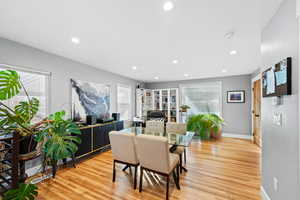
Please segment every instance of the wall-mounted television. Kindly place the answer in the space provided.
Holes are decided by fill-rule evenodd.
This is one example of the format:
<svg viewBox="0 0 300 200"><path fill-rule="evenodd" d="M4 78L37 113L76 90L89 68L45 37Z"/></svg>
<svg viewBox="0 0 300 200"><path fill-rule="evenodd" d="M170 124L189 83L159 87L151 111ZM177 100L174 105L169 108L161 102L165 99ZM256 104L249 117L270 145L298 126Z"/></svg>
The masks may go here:
<svg viewBox="0 0 300 200"><path fill-rule="evenodd" d="M262 77L262 83L263 97L271 97L276 96L291 95L292 93L292 82L291 78L292 76L291 72L292 64L292 59L293 58L289 57L285 59L284 59L270 68L263 72Z"/></svg>

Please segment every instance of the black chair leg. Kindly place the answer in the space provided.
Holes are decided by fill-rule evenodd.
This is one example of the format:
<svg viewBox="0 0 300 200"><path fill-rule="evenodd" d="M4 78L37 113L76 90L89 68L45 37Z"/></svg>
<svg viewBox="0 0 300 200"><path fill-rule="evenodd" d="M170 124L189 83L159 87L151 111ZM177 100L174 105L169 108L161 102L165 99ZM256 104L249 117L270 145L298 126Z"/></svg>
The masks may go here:
<svg viewBox="0 0 300 200"><path fill-rule="evenodd" d="M134 179L134 191L136 189L137 185L137 172L138 166L135 166Z"/></svg>
<svg viewBox="0 0 300 200"><path fill-rule="evenodd" d="M172 173L173 174L173 178L177 189L180 190L180 187L178 181L178 177L176 175L175 169L176 170L175 168Z"/></svg>
<svg viewBox="0 0 300 200"><path fill-rule="evenodd" d="M113 182L115 182L116 174L115 163L115 159L113 162Z"/></svg>
<svg viewBox="0 0 300 200"><path fill-rule="evenodd" d="M186 159L187 157L186 152L186 148L184 148L184 162L186 165Z"/></svg>
<svg viewBox="0 0 300 200"><path fill-rule="evenodd" d="M182 164L182 154L180 154L179 158L180 156L180 172L181 174L183 169Z"/></svg>
<svg viewBox="0 0 300 200"><path fill-rule="evenodd" d="M142 188L143 176L143 167L140 167L140 179L139 192L142 192Z"/></svg>
<svg viewBox="0 0 300 200"><path fill-rule="evenodd" d="M177 179L178 185L180 189L180 178L179 167L180 169L179 165L179 163L176 167Z"/></svg>
<svg viewBox="0 0 300 200"><path fill-rule="evenodd" d="M168 175L167 177L166 190L166 200L170 199L169 198L169 180L170 182L169 178L170 179Z"/></svg>

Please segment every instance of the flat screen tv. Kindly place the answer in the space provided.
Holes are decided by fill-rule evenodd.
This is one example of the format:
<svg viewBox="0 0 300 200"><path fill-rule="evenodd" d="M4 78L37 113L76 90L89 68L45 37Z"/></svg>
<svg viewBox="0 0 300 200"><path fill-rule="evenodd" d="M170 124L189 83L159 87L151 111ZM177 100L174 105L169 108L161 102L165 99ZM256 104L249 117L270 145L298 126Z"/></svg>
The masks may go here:
<svg viewBox="0 0 300 200"><path fill-rule="evenodd" d="M291 57L288 57L270 68L263 72L262 77L262 82L263 86L262 87L263 93L263 97L270 97L287 95L291 95L292 91L291 72L292 61Z"/></svg>

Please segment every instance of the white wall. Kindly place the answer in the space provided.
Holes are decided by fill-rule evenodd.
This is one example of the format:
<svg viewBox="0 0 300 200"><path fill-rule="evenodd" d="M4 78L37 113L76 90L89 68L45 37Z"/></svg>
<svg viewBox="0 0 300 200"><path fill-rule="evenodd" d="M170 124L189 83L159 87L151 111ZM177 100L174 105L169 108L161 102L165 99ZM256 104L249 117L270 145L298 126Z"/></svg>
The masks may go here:
<svg viewBox="0 0 300 200"><path fill-rule="evenodd" d="M135 91L136 81L99 69L80 63L55 55L18 43L6 39L0 38L0 63L5 64L21 66L30 68L36 70L51 72L51 77L50 112L52 113L56 111L64 109L69 112L71 99L70 80L71 78L84 81L99 83L111 84L111 112L116 112L117 108L116 95L117 95L116 88L117 84L121 84L130 85L132 89L132 116L134 116L135 110Z"/></svg>
<svg viewBox="0 0 300 200"><path fill-rule="evenodd" d="M283 104L279 106L273 105L273 98L263 98L262 101L262 185L266 192L272 200L299 200L299 112L299 37L298 22L296 18L296 0L284 0L279 9L275 15L264 29L262 33L262 71L287 57L292 57L292 95L283 97ZM276 111L282 113L283 118L281 127L273 123L273 116ZM278 179L278 190L276 191L274 187L274 178Z"/></svg>

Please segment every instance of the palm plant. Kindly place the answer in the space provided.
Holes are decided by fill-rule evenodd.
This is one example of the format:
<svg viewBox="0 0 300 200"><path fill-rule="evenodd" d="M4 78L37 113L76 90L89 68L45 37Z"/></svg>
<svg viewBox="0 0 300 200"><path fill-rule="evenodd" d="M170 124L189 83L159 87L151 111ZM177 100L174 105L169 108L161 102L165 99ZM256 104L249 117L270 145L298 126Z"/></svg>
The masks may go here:
<svg viewBox="0 0 300 200"><path fill-rule="evenodd" d="M187 124L187 129L190 131L194 131L198 133L199 133L200 138L204 140L210 139L214 133L218 133L224 123L224 119L219 116L215 114L209 113L205 114L194 115L189 118Z"/></svg>

